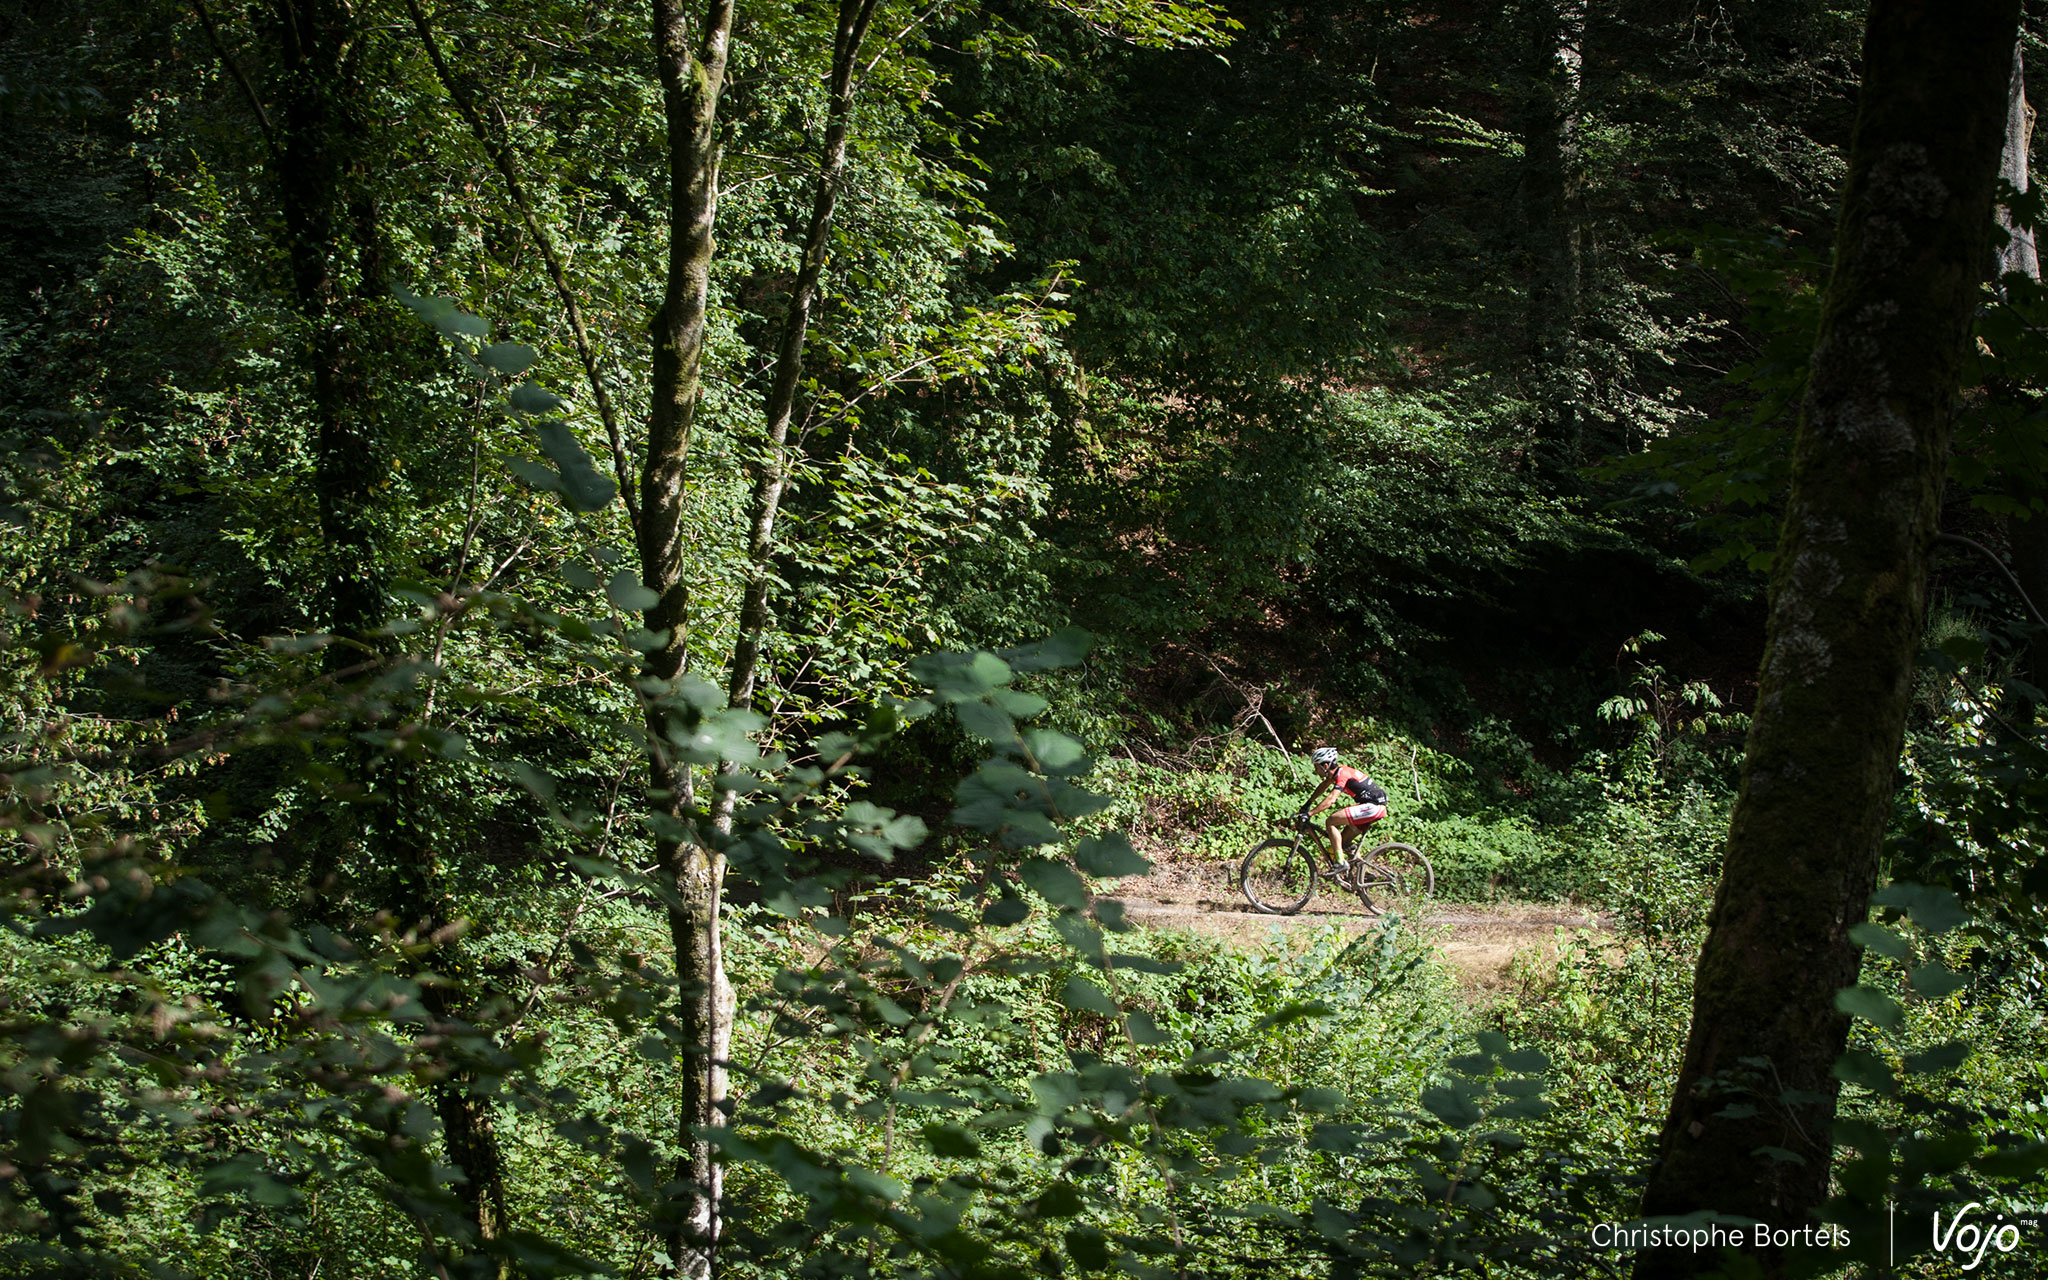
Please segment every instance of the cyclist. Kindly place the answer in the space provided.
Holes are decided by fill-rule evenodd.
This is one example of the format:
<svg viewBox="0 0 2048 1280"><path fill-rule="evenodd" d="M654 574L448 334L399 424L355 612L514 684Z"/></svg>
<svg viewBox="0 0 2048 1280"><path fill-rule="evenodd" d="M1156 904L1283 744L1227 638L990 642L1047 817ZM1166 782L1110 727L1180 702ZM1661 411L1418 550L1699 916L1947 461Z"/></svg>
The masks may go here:
<svg viewBox="0 0 2048 1280"><path fill-rule="evenodd" d="M1363 773L1339 763L1339 752L1325 745L1312 751L1311 759L1319 779L1331 787L1329 794L1312 812L1304 807L1299 816L1306 820L1312 813L1318 816L1335 805L1342 805L1324 821L1324 825L1339 871L1345 866L1343 839L1347 829L1362 829L1383 818L1387 811L1387 792Z"/></svg>

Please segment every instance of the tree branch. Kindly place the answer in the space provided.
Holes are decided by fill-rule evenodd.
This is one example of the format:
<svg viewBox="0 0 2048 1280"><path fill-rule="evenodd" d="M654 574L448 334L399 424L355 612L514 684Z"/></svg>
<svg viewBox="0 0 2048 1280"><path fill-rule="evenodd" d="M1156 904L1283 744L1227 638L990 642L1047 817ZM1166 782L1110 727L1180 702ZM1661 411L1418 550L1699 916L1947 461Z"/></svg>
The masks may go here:
<svg viewBox="0 0 2048 1280"><path fill-rule="evenodd" d="M406 0L406 7L440 81L504 181L513 204L537 246L567 318L576 350L606 433L622 504L630 526L637 532L640 516L632 497L631 467L618 417L602 379L599 364L562 259L533 207L509 145L492 133L477 101L456 79L417 0Z"/></svg>

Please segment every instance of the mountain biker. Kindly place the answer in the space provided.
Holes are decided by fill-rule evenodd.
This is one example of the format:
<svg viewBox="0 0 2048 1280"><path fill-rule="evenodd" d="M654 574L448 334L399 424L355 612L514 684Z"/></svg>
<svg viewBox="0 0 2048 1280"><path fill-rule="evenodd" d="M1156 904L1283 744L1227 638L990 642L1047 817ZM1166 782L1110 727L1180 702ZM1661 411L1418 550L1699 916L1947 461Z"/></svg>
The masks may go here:
<svg viewBox="0 0 2048 1280"><path fill-rule="evenodd" d="M1298 816L1306 820L1313 814L1318 816L1335 805L1342 805L1324 821L1324 825L1333 853L1333 859L1341 868L1344 863L1343 836L1348 829L1367 827L1387 815L1387 792L1362 772L1340 764L1338 751L1325 745L1312 751L1311 760L1319 778L1331 787L1329 795L1312 811L1304 807Z"/></svg>

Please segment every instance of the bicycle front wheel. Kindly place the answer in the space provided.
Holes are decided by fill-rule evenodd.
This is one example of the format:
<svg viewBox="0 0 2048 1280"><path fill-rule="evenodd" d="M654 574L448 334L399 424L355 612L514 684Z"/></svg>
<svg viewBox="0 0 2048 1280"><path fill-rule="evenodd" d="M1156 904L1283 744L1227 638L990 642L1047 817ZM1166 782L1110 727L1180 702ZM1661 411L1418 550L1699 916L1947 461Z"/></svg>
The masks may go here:
<svg viewBox="0 0 2048 1280"><path fill-rule="evenodd" d="M1276 838L1257 845L1243 861L1240 871L1240 887L1249 903L1259 910L1273 914L1291 915L1299 911L1314 894L1318 872L1314 858L1303 847L1303 838Z"/></svg>
<svg viewBox="0 0 2048 1280"><path fill-rule="evenodd" d="M1387 843L1379 846L1353 861L1356 889L1368 912L1378 915L1395 910L1405 916L1412 915L1434 892L1433 867L1419 849L1405 843Z"/></svg>

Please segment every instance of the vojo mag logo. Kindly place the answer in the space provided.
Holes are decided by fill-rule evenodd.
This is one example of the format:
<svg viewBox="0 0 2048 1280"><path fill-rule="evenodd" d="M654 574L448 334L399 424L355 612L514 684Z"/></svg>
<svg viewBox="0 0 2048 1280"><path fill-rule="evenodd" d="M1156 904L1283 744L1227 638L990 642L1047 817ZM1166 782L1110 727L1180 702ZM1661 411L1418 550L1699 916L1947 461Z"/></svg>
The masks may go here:
<svg viewBox="0 0 2048 1280"><path fill-rule="evenodd" d="M1972 1201L1964 1205L1944 1223L1942 1213L1935 1211L1932 1221L1934 1250L1939 1254L1965 1257L1961 1270L1966 1272L1976 1271L1990 1251L2009 1254L2015 1252L2022 1242L2021 1224L2000 1211L1986 1216L1982 1202Z"/></svg>

